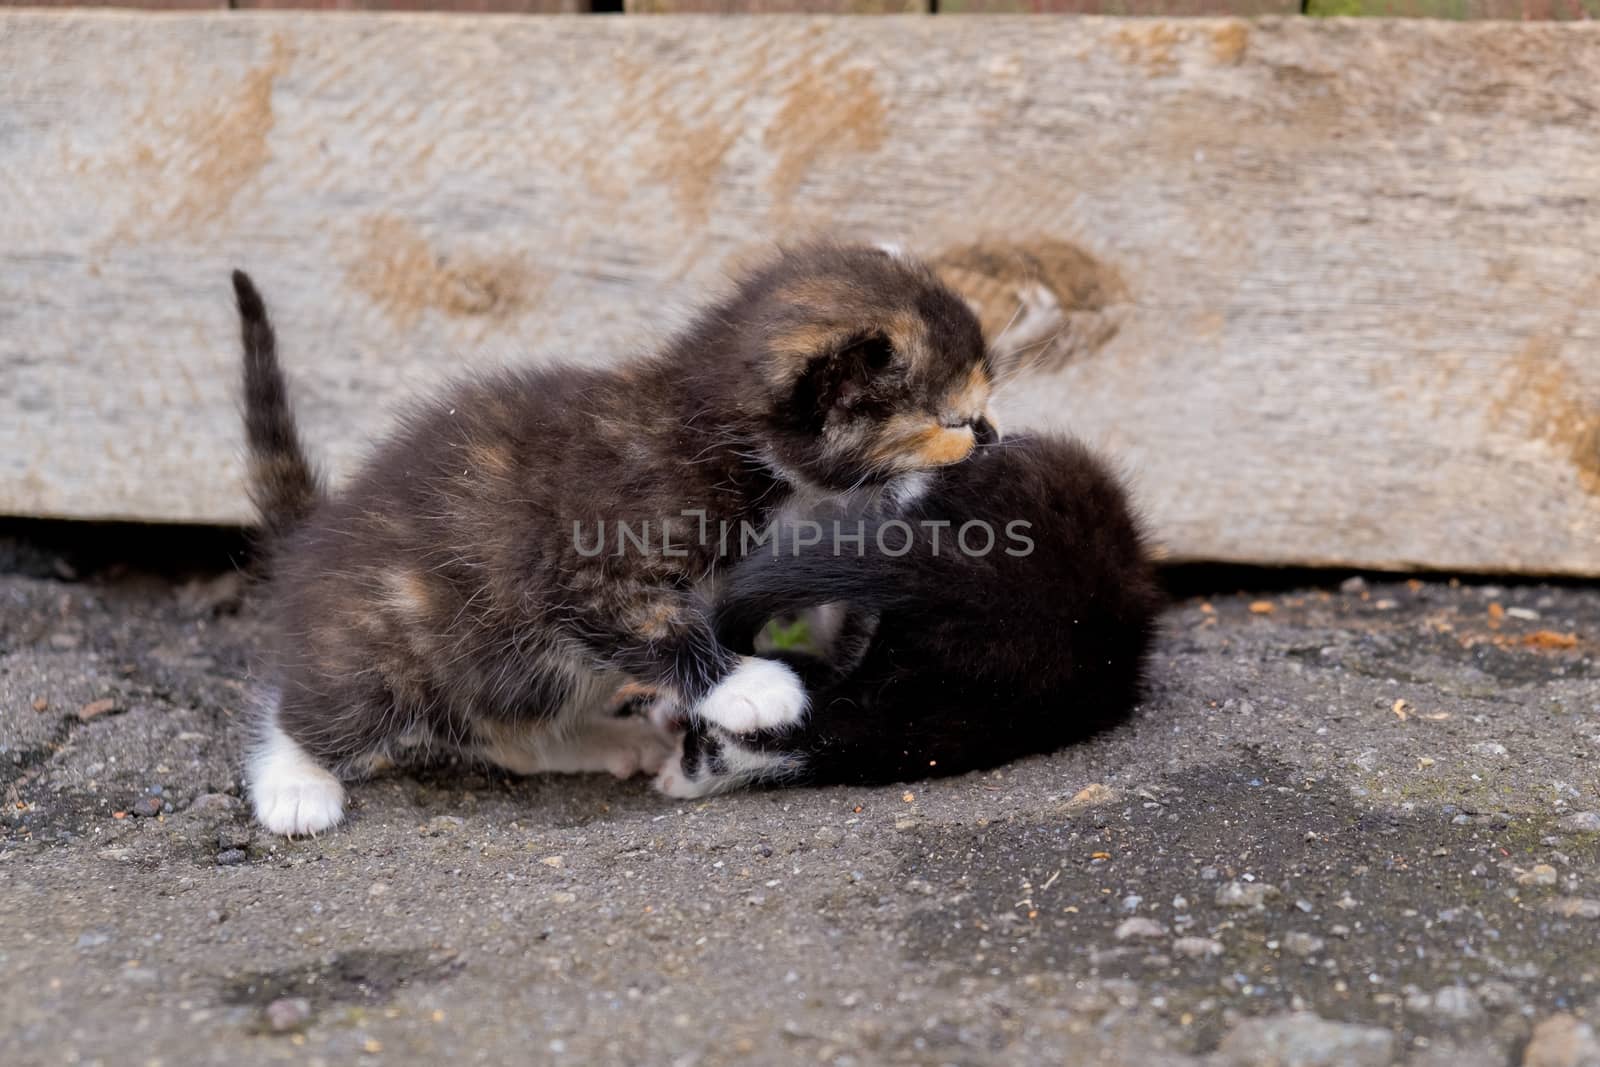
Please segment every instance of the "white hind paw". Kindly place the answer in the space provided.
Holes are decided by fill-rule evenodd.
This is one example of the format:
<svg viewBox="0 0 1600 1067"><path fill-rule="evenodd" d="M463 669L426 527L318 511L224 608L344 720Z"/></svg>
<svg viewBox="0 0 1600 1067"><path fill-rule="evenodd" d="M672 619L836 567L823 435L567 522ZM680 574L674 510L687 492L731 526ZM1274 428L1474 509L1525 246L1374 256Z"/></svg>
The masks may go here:
<svg viewBox="0 0 1600 1067"><path fill-rule="evenodd" d="M745 658L738 668L712 689L695 711L698 716L732 733L742 733L781 728L798 722L804 714L807 704L807 695L796 673L781 661L757 658Z"/></svg>

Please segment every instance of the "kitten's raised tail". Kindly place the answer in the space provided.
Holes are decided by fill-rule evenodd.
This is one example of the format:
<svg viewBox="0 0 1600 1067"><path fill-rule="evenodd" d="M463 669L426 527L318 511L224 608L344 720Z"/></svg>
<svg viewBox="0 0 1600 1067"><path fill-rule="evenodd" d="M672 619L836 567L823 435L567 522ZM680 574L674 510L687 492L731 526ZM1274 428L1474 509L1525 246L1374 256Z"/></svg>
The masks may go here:
<svg viewBox="0 0 1600 1067"><path fill-rule="evenodd" d="M249 460L249 494L258 513L267 543L272 545L304 520L322 497L321 481L305 453L288 400L285 380L277 360L275 334L262 299L247 273L235 269L231 275L240 314L243 349L243 412Z"/></svg>

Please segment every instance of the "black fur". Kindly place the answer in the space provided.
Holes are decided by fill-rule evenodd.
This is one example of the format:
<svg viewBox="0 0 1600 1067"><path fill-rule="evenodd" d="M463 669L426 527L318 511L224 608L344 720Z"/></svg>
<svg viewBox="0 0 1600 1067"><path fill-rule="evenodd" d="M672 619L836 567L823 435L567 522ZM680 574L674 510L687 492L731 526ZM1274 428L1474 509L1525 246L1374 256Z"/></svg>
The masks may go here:
<svg viewBox="0 0 1600 1067"><path fill-rule="evenodd" d="M307 457L288 400L284 377L277 361L275 335L262 300L248 274L235 269L232 278L240 316L243 353L243 407L250 474L248 485L252 501L261 519L263 547L269 549L307 518L323 495L320 479Z"/></svg>
<svg viewBox="0 0 1600 1067"><path fill-rule="evenodd" d="M1123 721L1137 702L1161 597L1141 529L1117 481L1091 453L1074 441L1044 436L1008 440L938 473L931 491L901 514L917 533L910 551L895 557L876 550L875 525L868 523L866 555L835 555L830 537L794 556L793 542L740 563L723 586L718 630L733 647L747 647L764 621L835 600L878 616L877 628L863 656L840 676L833 663L791 653L780 656L801 672L812 692L812 710L803 725L780 734L734 737L698 724L689 730L712 735L685 746L685 754L719 748L725 764L729 746L788 757L775 777L788 782L873 784L957 774L1057 748ZM981 557L950 550L957 530L970 520L983 520L996 531L995 548ZM1022 544L1007 537L1007 523L1026 521L1031 554L1009 555ZM716 770L684 758L684 774L702 782ZM936 554L927 522L946 521ZM905 535L897 528L884 532L890 551L897 551ZM968 543L979 549L985 540L974 527Z"/></svg>

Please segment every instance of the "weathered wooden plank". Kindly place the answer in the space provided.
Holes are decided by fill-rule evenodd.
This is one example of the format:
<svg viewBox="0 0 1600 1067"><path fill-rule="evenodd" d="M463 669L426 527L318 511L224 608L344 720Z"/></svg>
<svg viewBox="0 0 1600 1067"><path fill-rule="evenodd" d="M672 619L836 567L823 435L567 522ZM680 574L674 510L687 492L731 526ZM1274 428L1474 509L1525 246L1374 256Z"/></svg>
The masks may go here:
<svg viewBox="0 0 1600 1067"><path fill-rule="evenodd" d="M942 15L968 14L1073 14L1146 17L1153 16L1173 17L1220 16L1255 17L1265 15L1293 15L1301 13L1300 0L939 0L938 13Z"/></svg>
<svg viewBox="0 0 1600 1067"><path fill-rule="evenodd" d="M1580 20L1600 17L1600 0L1308 0L1307 14L1323 17L1384 17L1433 18L1463 20Z"/></svg>
<svg viewBox="0 0 1600 1067"><path fill-rule="evenodd" d="M0 512L227 522L244 518L233 394L236 353L226 269L251 267L275 307L312 441L344 471L408 392L468 367L509 359L609 360L656 341L732 267L778 241L818 231L893 240L933 256L1004 326L1022 293L1067 307L1064 329L1036 313L1019 321L1050 342L1005 394L1012 423L1071 427L1119 457L1166 545L1183 558L1600 574L1600 78L1600 27L1583 25L1057 19L543 19L341 15L161 15L12 12L0 22Z"/></svg>
<svg viewBox="0 0 1600 1067"><path fill-rule="evenodd" d="M927 14L930 0L625 0L625 8L628 14L768 14L844 15Z"/></svg>

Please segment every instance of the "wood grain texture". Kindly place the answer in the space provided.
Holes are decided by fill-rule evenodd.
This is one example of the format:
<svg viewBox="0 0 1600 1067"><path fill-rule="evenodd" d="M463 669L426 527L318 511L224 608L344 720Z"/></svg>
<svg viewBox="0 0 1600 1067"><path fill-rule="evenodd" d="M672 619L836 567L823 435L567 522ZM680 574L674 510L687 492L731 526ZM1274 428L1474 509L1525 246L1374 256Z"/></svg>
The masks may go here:
<svg viewBox="0 0 1600 1067"><path fill-rule="evenodd" d="M1028 297L1040 351L1002 398L1012 424L1068 427L1108 450L1129 473L1162 540L1178 558L1600 574L1600 78L1600 27L1587 25L1068 19L548 19L289 14L177 15L0 13L0 189L0 511L17 514L226 522L244 519L234 394L237 352L227 268L251 268L276 313L308 435L336 472L348 470L406 396L448 375L506 360L610 361L655 343L734 268L782 240L821 232L901 242L938 260L999 329Z"/></svg>

